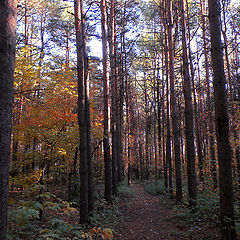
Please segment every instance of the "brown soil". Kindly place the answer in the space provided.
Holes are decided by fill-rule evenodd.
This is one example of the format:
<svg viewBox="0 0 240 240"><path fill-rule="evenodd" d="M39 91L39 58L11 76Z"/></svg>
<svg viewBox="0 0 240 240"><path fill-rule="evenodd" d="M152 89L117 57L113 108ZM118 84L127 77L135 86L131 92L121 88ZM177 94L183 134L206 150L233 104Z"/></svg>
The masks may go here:
<svg viewBox="0 0 240 240"><path fill-rule="evenodd" d="M159 197L151 195L145 192L142 186L138 184L135 184L131 186L135 192L132 200L130 204L126 204L122 207L123 221L119 226L117 233L114 239L121 240L141 240L146 239L155 240L188 239L216 239L202 236L195 232L190 232L188 228L183 225L185 224L174 218L173 211L162 202Z"/></svg>

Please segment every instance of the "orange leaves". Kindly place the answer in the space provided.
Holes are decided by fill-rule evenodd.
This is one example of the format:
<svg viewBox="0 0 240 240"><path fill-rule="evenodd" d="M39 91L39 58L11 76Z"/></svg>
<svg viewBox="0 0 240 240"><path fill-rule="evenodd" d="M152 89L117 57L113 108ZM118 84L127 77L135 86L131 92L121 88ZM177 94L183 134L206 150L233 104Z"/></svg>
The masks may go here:
<svg viewBox="0 0 240 240"><path fill-rule="evenodd" d="M111 229L110 228L106 228L102 230L101 227L96 228L95 226L94 228L92 228L90 233L91 239L99 239L99 237L102 239L110 240L113 239L114 235L113 237L113 233Z"/></svg>

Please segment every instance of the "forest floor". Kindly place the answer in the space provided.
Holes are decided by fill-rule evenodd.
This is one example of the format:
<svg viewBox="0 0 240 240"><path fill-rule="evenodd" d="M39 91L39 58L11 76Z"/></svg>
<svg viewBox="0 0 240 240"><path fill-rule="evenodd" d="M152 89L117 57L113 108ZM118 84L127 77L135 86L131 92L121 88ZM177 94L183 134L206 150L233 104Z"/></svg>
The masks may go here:
<svg viewBox="0 0 240 240"><path fill-rule="evenodd" d="M139 184L136 183L131 186L135 193L132 198L130 202L121 206L122 217L123 221L119 225L117 232L115 235L114 239L119 240L144 240L142 239L158 240L167 239L165 240L178 239L216 239L216 233L213 229L209 229L202 231L200 229L192 231L190 226L185 225L184 221L178 219L175 215L172 203L174 202L165 196L161 197L157 196L153 196L146 192L143 187Z"/></svg>

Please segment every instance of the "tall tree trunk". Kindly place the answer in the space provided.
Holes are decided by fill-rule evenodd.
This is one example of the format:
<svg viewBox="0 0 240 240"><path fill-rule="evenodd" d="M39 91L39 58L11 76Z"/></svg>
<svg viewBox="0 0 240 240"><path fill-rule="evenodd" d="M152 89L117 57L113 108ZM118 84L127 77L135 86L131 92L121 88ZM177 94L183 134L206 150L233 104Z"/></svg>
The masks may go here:
<svg viewBox="0 0 240 240"><path fill-rule="evenodd" d="M184 79L183 88L185 103L185 129L186 139L187 165L188 185L189 201L189 205L191 206L195 205L196 197L196 186L195 163L195 156L194 135L193 116L192 97L191 80L190 82L189 66L187 50L186 29L184 9L184 1L180 0L181 25L182 37L182 46L183 56L182 54L183 62L183 75Z"/></svg>
<svg viewBox="0 0 240 240"><path fill-rule="evenodd" d="M94 207L94 196L93 177L93 172L92 155L91 130L90 111L89 90L89 82L87 81L85 87L86 85L85 104L85 109L86 127L86 131L87 143L86 141L87 147L87 154L88 172L88 210L89 212L93 211Z"/></svg>
<svg viewBox="0 0 240 240"><path fill-rule="evenodd" d="M220 5L219 0L208 0L209 8L210 33L211 37L211 52L213 71L214 100L215 110L215 118L217 141L218 156L219 168L219 178L220 200L220 209L221 231L221 239L228 240L232 240L236 239L236 235L234 217L233 195L232 172L232 162L230 145L229 138L229 122L227 108L227 99L225 85L225 77L224 68L223 51L221 39L221 31L220 24L221 26L220 13Z"/></svg>
<svg viewBox="0 0 240 240"><path fill-rule="evenodd" d="M160 85L159 72L158 70L157 79L157 116L158 126L157 130L158 136L158 145L159 161L162 155L162 160L162 161L160 165L161 166L160 169L161 170L163 169L164 172L165 164L165 158L164 154L162 154L163 148L165 147L164 143L165 139L163 135L162 137L162 129L163 131L162 123L161 119L164 111L163 105L163 101L164 100L160 99ZM162 99L164 95L164 83L163 85L163 92ZM162 111L162 116L161 113L161 109ZM163 142L162 140L163 137Z"/></svg>
<svg viewBox="0 0 240 240"><path fill-rule="evenodd" d="M115 26L115 0L111 0L110 17L110 36L109 40L110 56L111 82L111 103L112 113L111 122L112 142L112 189L113 195L117 195L117 184L118 180L117 175L117 134L116 129L117 131L116 122L116 90L117 82L116 84L117 77L116 73L115 46L116 33Z"/></svg>
<svg viewBox="0 0 240 240"><path fill-rule="evenodd" d="M225 6L227 3L228 2L224 0L221 0L222 4L223 12L222 10L223 22L221 25L221 29L223 37L224 43L225 60L227 69L227 76L228 88L230 95L230 102L232 103L233 98L232 85L231 73L230 66L229 58L228 47L227 30L226 15L226 11Z"/></svg>
<svg viewBox="0 0 240 240"><path fill-rule="evenodd" d="M163 27L164 37L164 47L162 55L163 55L162 60L162 69L165 69L165 73L164 75L164 71L162 72L163 84L162 89L163 95L163 103L165 102L164 97L164 77L165 75L166 88L166 110L167 108L166 115L166 120L165 118L165 110L163 107L163 116L162 114L163 122L163 129L164 127L164 122L166 121L166 128L167 132L166 143L166 151L164 148L163 152L166 152L166 156L164 164L164 183L166 190L168 187L168 179L169 181L169 186L171 190L172 188L172 179L171 158L171 144L170 127L169 106L169 75L168 56L168 52L167 45L168 47L167 28L166 1L164 0L162 2L162 10L163 8L162 15L162 20L164 28ZM168 167L170 163L169 174L168 176ZM163 139L164 137L164 131L163 133Z"/></svg>
<svg viewBox="0 0 240 240"><path fill-rule="evenodd" d="M169 65L170 87L170 95L172 126L174 142L175 164L176 189L176 200L178 201L182 201L182 189L181 168L180 147L179 137L180 137L178 122L177 106L175 90L174 75L174 50L172 38L172 1L167 1L168 24L168 39L169 61Z"/></svg>
<svg viewBox="0 0 240 240"><path fill-rule="evenodd" d="M89 84L88 63L88 57L87 52L86 35L85 16L83 2L82 0L80 2L81 17L81 21L83 45L84 70L84 84L85 104L84 115L85 119L86 137L87 162L88 178L88 212L89 212L93 211L94 207L94 197L93 176L92 155L91 130L90 112L89 89Z"/></svg>
<svg viewBox="0 0 240 240"><path fill-rule="evenodd" d="M153 141L154 145L154 171L155 181L157 181L158 177L158 164L157 147L157 131L156 127L157 120L161 119L161 117L160 115L158 119L157 108L156 110L157 106L156 105L158 101L157 102L156 89L157 89L156 80L157 61L157 55L155 52L154 61L154 72L153 70L154 78L154 90L153 88L154 94L154 103L155 103L153 107L154 109L154 114L153 131L154 137ZM160 120L160 126L159 126L161 129L161 122ZM160 160L160 156L159 154L159 158ZM158 74L157 75L158 77Z"/></svg>
<svg viewBox="0 0 240 240"><path fill-rule="evenodd" d="M197 151L198 159L199 177L201 182L203 182L204 178L203 173L203 163L202 148L202 144L200 136L199 124L198 117L198 111L196 94L194 78L194 70L192 58L192 57L190 34L189 15L188 2L189 1L185 0L185 2L187 10L187 20L188 38L188 42L189 58L191 77L192 86L194 113L195 131L196 135Z"/></svg>
<svg viewBox="0 0 240 240"><path fill-rule="evenodd" d="M12 118L13 92L14 69L15 61L16 32L17 5L17 1L13 0L0 1L0 4L0 62L0 207L0 240L7 240L7 217L8 195L8 186L9 170L10 154L11 140Z"/></svg>
<svg viewBox="0 0 240 240"><path fill-rule="evenodd" d="M215 145L213 133L214 129L213 128L213 119L212 112L211 99L210 84L209 69L208 52L207 47L206 30L206 26L205 19L206 15L205 10L205 0L201 0L202 23L202 24L204 51L205 65L206 73L206 77L207 97L207 106L208 118L209 142L210 154L211 168L211 172L213 179L214 188L216 189L217 187L217 168L216 164L215 151L214 147Z"/></svg>
<svg viewBox="0 0 240 240"><path fill-rule="evenodd" d="M145 127L145 132L146 130L145 137L145 179L148 180L149 176L149 146L149 122L148 107L147 90L147 88L146 81L144 81L144 88L145 104L145 122L146 120ZM146 75L145 78L146 79Z"/></svg>
<svg viewBox="0 0 240 240"><path fill-rule="evenodd" d="M116 104L117 110L117 121L116 119L117 124L116 129L117 135L117 139L116 139L118 147L117 150L117 174L118 182L121 182L122 180L122 129L123 103L123 93L122 86L123 76L122 65L122 61L120 57L119 77L119 83L117 87L119 89L118 98L118 104Z"/></svg>
<svg viewBox="0 0 240 240"><path fill-rule="evenodd" d="M123 90L124 82L123 57L123 44L125 36L125 32L123 27L121 34L121 49L119 63L120 61L118 70L119 72L119 82L118 86L119 92L118 96L119 102L118 100L117 123L117 142L118 146L117 151L117 160L118 168L117 166L118 172L118 182L121 182L123 177L123 173L122 154L122 133L123 113L123 94L124 96ZM116 47L115 50L116 52Z"/></svg>
<svg viewBox="0 0 240 240"><path fill-rule="evenodd" d="M75 25L76 31L77 60L77 66L78 88L78 116L79 132L80 142L79 146L80 150L80 224L84 224L88 222L88 173L87 150L87 140L86 132L85 109L84 89L85 79L86 75L87 77L84 55L85 57L85 45L83 35L83 21L82 23L83 18L81 8L82 4L82 0L75 0L74 3Z"/></svg>
<svg viewBox="0 0 240 240"><path fill-rule="evenodd" d="M166 174L168 177L167 182L165 178L165 187L167 188L169 182L169 187L171 191L172 187L172 173L171 154L171 139L170 120L170 114L169 107L170 109L169 98L169 77L168 58L168 51L166 47L165 52L165 59L166 77L166 89L167 107L166 105L167 110L166 119L167 117L166 126L167 130L166 155L166 170L169 169L168 170L168 175L166 171ZM167 33L165 30L165 41L167 45Z"/></svg>
<svg viewBox="0 0 240 240"><path fill-rule="evenodd" d="M109 87L109 82L108 61L107 40L107 17L106 2L105 0L101 0L101 18L102 40L102 47L103 61L102 59L103 65L103 81L104 103L104 138L103 142L104 152L105 174L105 198L108 203L111 203L112 199L112 181L111 168L110 147L109 143L110 121L110 108Z"/></svg>

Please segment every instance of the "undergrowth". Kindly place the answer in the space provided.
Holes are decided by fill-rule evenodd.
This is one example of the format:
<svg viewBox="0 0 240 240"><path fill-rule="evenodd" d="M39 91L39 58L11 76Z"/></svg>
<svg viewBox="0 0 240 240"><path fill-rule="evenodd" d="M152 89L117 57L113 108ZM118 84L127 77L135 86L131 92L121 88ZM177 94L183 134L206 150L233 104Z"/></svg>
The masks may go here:
<svg viewBox="0 0 240 240"><path fill-rule="evenodd" d="M39 186L35 186L31 191L25 192L22 196L23 199L15 201L12 197L9 201L10 206L8 219L9 223L8 236L8 240L26 240L30 239L41 240L49 240L62 239L66 240L85 239L113 239L114 235L114 230L122 219L120 218L121 212L119 208L119 203L123 201L128 201L128 198L132 196L133 192L126 186L122 184L119 187L118 192L118 196L113 198L113 204L107 204L102 195L97 193L96 198L94 211L90 214L88 226L78 224L79 216L79 212L77 207L77 203L64 201L53 194L46 191L31 198L32 200L25 200L30 199L30 197ZM40 220L40 213L43 212L43 219Z"/></svg>

